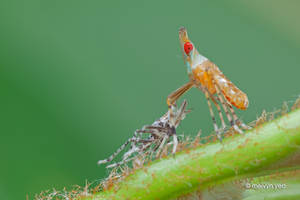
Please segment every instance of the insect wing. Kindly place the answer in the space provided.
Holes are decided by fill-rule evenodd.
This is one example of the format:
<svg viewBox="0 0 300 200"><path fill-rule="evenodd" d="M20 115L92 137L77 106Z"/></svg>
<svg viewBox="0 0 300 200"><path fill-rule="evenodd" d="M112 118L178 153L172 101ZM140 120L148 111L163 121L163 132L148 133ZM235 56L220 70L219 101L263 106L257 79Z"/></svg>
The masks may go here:
<svg viewBox="0 0 300 200"><path fill-rule="evenodd" d="M249 103L247 95L238 88L229 80L220 72L215 72L214 77L214 79L217 85L220 89L222 93L229 102L233 105L239 109L243 110L247 109Z"/></svg>

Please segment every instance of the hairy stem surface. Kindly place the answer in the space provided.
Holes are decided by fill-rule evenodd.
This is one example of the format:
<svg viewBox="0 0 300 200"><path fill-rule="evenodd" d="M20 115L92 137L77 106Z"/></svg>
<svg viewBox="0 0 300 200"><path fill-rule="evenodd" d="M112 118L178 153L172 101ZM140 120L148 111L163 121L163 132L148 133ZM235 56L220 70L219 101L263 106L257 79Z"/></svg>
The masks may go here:
<svg viewBox="0 0 300 200"><path fill-rule="evenodd" d="M252 177L259 173L261 174L267 168L297 152L300 148L300 110L298 109L275 120L254 128L243 135L236 135L232 137L225 138L222 143L218 142L213 142L194 148L185 150L173 156L169 156L163 159L155 161L134 172L109 190L101 192L86 199L93 199L97 200L108 199L141 199L145 200L156 199L169 199L177 197L197 189L203 189L228 179L239 178L250 176ZM267 169L265 174L273 170Z"/></svg>

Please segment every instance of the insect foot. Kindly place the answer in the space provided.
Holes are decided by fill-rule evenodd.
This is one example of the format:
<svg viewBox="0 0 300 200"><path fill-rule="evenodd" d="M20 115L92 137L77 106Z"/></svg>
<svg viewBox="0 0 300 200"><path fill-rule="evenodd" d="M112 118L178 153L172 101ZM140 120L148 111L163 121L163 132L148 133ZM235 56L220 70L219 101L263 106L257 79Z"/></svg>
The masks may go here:
<svg viewBox="0 0 300 200"><path fill-rule="evenodd" d="M253 128L252 127L245 124L240 120L237 120L237 124L245 130L249 130Z"/></svg>

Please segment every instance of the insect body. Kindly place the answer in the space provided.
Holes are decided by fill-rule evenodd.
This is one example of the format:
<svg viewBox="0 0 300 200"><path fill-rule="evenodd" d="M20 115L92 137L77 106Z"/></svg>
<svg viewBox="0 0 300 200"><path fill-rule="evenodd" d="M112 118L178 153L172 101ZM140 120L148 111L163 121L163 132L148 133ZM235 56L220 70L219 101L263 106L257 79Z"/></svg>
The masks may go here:
<svg viewBox="0 0 300 200"><path fill-rule="evenodd" d="M213 95L217 93L216 87L220 87L219 88L224 96L228 101L230 103L236 107L243 110L247 109L248 105L248 100L247 95L235 86L232 82L227 79L215 64L208 60L207 60L205 61L204 62L200 64L195 66L192 70L192 77L197 81L204 87L206 88L211 95Z"/></svg>
<svg viewBox="0 0 300 200"><path fill-rule="evenodd" d="M161 155L163 148L167 147L172 144L173 146L172 151L173 155L176 152L177 148L178 141L176 133L176 129L189 111L190 110L186 110L187 102L184 100L180 107L178 109L176 106L171 109L173 114L171 118L168 117L170 110L166 113L160 118L150 125L146 125L141 129L135 131L133 137L128 139L119 149L108 158L103 160L99 160L98 163L99 165L111 162L118 154L126 148L126 146L130 145L130 149L125 153L124 152L122 161L111 164L105 168L111 168L119 166L127 163L138 158L136 157L140 156L144 157L148 155L149 156L155 153L157 158ZM173 136L173 142L170 142L170 140Z"/></svg>
<svg viewBox="0 0 300 200"><path fill-rule="evenodd" d="M234 129L240 133L242 133L238 125L246 129L251 128L241 122L238 118L233 109L232 105L239 109L243 110L247 109L249 103L247 95L238 88L228 79L224 75L216 65L205 57L200 54L194 46L188 37L187 32L185 28L181 28L179 31L179 36L181 49L183 54L184 61L187 66L188 74L190 81L169 95L167 101L170 109L178 98L192 87L196 87L200 89L206 96L211 116L214 124L214 128L219 138L221 138L220 135L221 131L218 127L215 119L210 100L212 101L217 108L222 125L223 129L225 129L226 125L223 118L221 109L220 104L221 104L231 125Z"/></svg>

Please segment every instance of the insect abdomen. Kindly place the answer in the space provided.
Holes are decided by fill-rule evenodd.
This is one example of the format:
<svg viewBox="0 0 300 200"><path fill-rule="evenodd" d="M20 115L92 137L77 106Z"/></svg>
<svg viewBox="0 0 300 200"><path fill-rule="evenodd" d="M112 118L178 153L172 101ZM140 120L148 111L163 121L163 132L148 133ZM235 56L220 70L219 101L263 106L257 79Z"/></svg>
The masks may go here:
<svg viewBox="0 0 300 200"><path fill-rule="evenodd" d="M222 90L222 92L226 99L233 105L239 109L243 110L247 109L249 103L247 95L237 88L233 89L235 90L231 89L231 91ZM233 96L232 94L228 94L232 92L233 91L237 92Z"/></svg>
<svg viewBox="0 0 300 200"><path fill-rule="evenodd" d="M243 110L247 109L249 103L247 95L238 88L222 74L218 74L220 75L216 75L215 78L216 83L221 90L222 93L229 102L237 108Z"/></svg>

